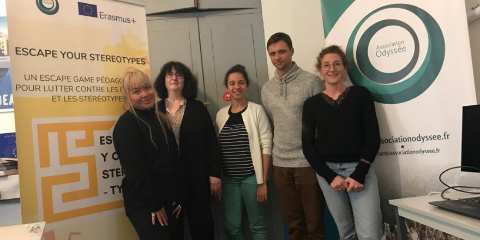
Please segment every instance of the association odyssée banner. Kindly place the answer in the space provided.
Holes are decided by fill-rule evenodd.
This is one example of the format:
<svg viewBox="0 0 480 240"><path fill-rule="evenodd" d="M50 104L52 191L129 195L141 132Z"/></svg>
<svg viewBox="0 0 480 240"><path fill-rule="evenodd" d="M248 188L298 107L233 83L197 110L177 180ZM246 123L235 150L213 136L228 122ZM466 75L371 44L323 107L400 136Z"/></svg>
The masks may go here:
<svg viewBox="0 0 480 240"><path fill-rule="evenodd" d="M354 0L338 1L322 0L322 14L327 45L334 44L342 46L346 51L349 62L349 79L353 85L361 85L367 87L375 100L381 135L381 146L374 163L378 178L384 221L392 227L395 223L393 208L388 204L388 200L405 197L420 196L444 190L438 179L439 174L447 168L460 165L461 128L462 106L478 104L476 100L467 22L464 1L406 0L386 0L382 1ZM456 173L445 177L446 182L467 184L469 179L465 175Z"/></svg>
<svg viewBox="0 0 480 240"><path fill-rule="evenodd" d="M112 144L112 131L118 117L123 113L121 79L125 70L132 67L150 73L145 11L143 7L132 4L102 0L77 1L63 0L7 0L7 8L13 91L14 96L20 178L22 217L24 223L46 221L45 240L64 239L137 239L136 234L124 213L120 186L123 173Z"/></svg>

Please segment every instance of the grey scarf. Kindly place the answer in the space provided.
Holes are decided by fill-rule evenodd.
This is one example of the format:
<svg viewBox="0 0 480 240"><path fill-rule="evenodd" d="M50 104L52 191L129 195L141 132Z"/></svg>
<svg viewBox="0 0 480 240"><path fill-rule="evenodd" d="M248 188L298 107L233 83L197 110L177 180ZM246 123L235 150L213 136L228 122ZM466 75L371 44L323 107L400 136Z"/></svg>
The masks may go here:
<svg viewBox="0 0 480 240"><path fill-rule="evenodd" d="M302 71L297 65L294 61L292 67L283 77L278 76L278 74L276 70L275 72L275 76L279 78L280 86L280 96L283 96L285 100L287 97L287 84L297 78L297 77Z"/></svg>

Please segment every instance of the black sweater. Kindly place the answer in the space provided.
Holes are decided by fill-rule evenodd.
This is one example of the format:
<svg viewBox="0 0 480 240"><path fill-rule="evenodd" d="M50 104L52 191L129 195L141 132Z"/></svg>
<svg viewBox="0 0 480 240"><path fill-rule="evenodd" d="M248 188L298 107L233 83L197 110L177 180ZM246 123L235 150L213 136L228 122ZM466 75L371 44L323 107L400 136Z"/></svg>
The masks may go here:
<svg viewBox="0 0 480 240"><path fill-rule="evenodd" d="M358 160L362 158L372 163L380 146L380 139L379 130L374 103L369 91L365 88L360 86L351 86L340 105L334 106L325 100L321 93L306 100L304 104L302 122L303 122L302 133L302 142L304 155L316 172L330 183L338 175L327 166L325 162L343 163L360 161L355 170L349 177L363 184L370 165Z"/></svg>
<svg viewBox="0 0 480 240"><path fill-rule="evenodd" d="M209 176L221 178L221 164L222 160L218 142L212 119L209 114L207 109L203 103L194 99L188 99L185 111L180 128L179 149L179 154L181 159L184 164L188 195L187 202L192 201L199 203L209 204L210 198L210 189ZM158 103L159 111L166 113L165 100L162 100Z"/></svg>
<svg viewBox="0 0 480 240"><path fill-rule="evenodd" d="M167 130L165 135L159 121L156 116L156 112L153 108L150 110L136 110L139 120L131 111L126 111L119 119L113 131L113 137L115 149L119 157L125 176L122 181L122 190L126 213L128 215L137 208L146 207L152 212L158 211L166 204L172 204L173 202L182 203L185 201L185 190L181 163L178 157L177 145L173 134L164 124L164 128ZM152 141L150 135L149 126L151 130Z"/></svg>

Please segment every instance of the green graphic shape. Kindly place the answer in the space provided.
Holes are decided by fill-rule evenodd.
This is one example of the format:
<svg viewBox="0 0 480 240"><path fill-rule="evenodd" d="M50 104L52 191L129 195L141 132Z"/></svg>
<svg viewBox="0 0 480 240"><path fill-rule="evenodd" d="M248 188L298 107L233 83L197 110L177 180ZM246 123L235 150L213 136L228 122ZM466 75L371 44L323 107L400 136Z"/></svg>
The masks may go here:
<svg viewBox="0 0 480 240"><path fill-rule="evenodd" d="M358 66L361 72L369 79L377 83L384 84L388 84L396 82L402 79L408 75L413 69L418 61L419 53L419 42L418 37L414 30L410 26L403 22L398 20L388 19L376 23L369 27L361 37L357 46L357 60ZM392 73L386 73L379 70L374 67L371 62L368 56L368 47L371 40L376 33L380 30L389 26L398 26L403 28L408 31L411 35L414 41L414 53L409 63L402 69L396 72ZM392 49L397 47L391 47Z"/></svg>
<svg viewBox="0 0 480 240"><path fill-rule="evenodd" d="M53 15L57 13L59 9L59 5L58 0L49 0L53 3L51 7L46 7L43 2L43 0L36 0L36 4L40 11L44 13L45 14L49 15Z"/></svg>
<svg viewBox="0 0 480 240"><path fill-rule="evenodd" d="M410 77L402 81L389 84L382 84L365 77L355 63L348 72L353 84L367 87L371 91L372 95L377 102L388 104L396 104L405 102L413 99L417 97L427 90L435 80L441 70L445 56L445 40L441 28L432 16L424 10L409 4L391 4L379 8L366 15L355 28L347 43L347 57L349 61L354 62L354 52L353 47L355 39L359 29L362 25L369 17L378 12L386 9L395 8L403 9L411 12L417 16L423 23L427 32L428 38L428 44L426 56L419 69ZM356 57L360 59L369 58L363 55ZM370 71L379 71L374 68ZM382 74L381 71L375 74Z"/></svg>
<svg viewBox="0 0 480 240"><path fill-rule="evenodd" d="M343 14L346 10L355 0L321 0L322 17L324 29L324 35L326 39L328 35L338 20Z"/></svg>

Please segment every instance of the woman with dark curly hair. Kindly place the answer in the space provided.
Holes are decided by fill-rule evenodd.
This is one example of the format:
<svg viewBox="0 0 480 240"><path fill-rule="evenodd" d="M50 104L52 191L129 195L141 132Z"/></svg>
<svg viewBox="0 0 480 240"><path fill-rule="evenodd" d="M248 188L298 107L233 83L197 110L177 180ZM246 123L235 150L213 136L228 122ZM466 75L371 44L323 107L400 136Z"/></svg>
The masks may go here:
<svg viewBox="0 0 480 240"><path fill-rule="evenodd" d="M161 100L158 105L160 111L166 114L170 121L179 149L179 155L185 167L185 171L188 195L185 210L186 216L189 223L190 231L193 240L209 240L214 239L214 226L210 208L210 194L220 198L221 184L221 156L212 119L203 103L195 99L198 91L196 78L189 69L183 63L171 61L165 64L155 82L154 87Z"/></svg>

